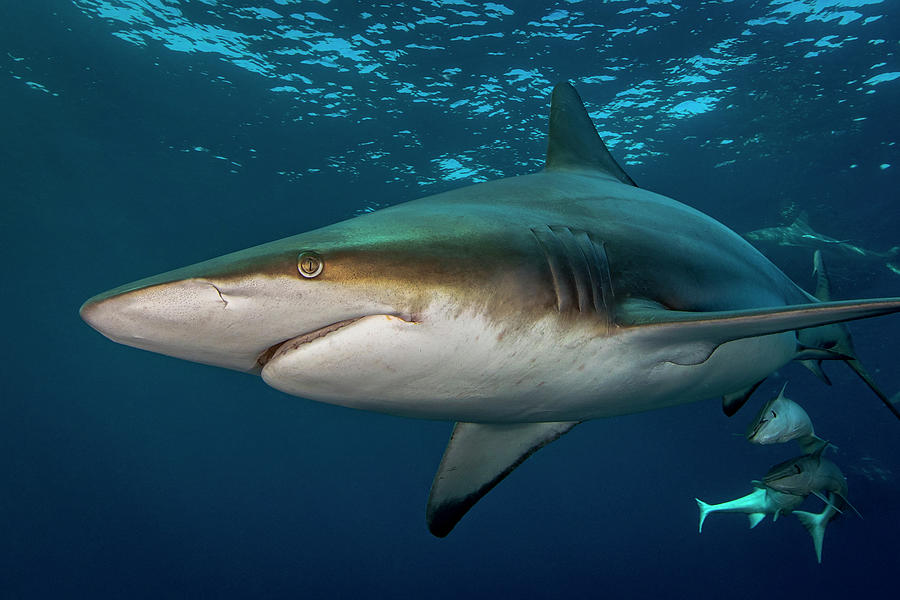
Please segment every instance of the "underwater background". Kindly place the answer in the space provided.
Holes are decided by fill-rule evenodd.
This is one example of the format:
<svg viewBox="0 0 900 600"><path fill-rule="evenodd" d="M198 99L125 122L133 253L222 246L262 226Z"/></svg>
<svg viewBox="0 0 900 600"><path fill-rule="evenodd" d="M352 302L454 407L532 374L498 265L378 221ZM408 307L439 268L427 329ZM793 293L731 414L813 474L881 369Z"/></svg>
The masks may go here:
<svg viewBox="0 0 900 600"><path fill-rule="evenodd" d="M761 595L837 597L891 591L900 565L900 424L844 364L827 364L831 388L794 363L772 376L737 417L725 418L717 400L585 424L531 458L478 504L446 539L432 538L424 524L425 498L452 425L352 411L285 396L253 377L114 345L81 322L76 311L87 297L126 282L472 182L533 172L542 166L550 89L557 80L575 83L609 148L637 183L706 212L740 233L787 224L805 212L816 232L880 254L899 244L900 11L896 2L869 0L667 2L656 0L526 2L458 0L369 3L334 0L74 0L34 0L0 5L0 170L3 330L0 429L0 598L320 597L535 598L575 595L757 598ZM806 407L819 434L839 447L831 456L847 475L851 500L865 518L846 513L828 526L820 566L808 534L792 515L749 529L744 515L711 515L698 535L696 497L715 503L745 495L770 466L800 453L795 445L753 447L740 437L756 410L789 379L788 395ZM900 295L900 277L882 258L826 252L836 299ZM900 316L852 323L858 354L890 396L900 388L897 366ZM812 248L759 246L799 284L812 290Z"/></svg>

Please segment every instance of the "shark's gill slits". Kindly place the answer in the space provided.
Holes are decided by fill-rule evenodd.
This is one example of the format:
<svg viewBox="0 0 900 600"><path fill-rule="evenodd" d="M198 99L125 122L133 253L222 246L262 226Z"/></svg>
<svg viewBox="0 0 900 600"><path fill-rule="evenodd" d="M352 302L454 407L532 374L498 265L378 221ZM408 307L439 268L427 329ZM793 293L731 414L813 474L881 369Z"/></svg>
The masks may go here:
<svg viewBox="0 0 900 600"><path fill-rule="evenodd" d="M608 260L603 244L592 239L586 231L560 226L549 226L531 229L548 262L552 276L557 299L558 310L563 313L576 308L581 313L593 312L605 318L609 327L613 300L613 293Z"/></svg>

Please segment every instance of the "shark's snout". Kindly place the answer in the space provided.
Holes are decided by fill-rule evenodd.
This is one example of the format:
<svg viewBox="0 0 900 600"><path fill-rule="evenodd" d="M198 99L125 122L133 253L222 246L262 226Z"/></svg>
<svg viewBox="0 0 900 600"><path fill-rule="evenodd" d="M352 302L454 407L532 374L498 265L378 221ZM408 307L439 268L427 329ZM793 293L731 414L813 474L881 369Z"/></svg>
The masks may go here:
<svg viewBox="0 0 900 600"><path fill-rule="evenodd" d="M196 278L169 283L111 291L95 296L84 303L79 311L83 320L106 337L119 343L180 358L241 370L249 370L255 367L257 356L273 341L268 338L248 341L242 334L246 334L246 325L241 328L242 315L214 283Z"/></svg>

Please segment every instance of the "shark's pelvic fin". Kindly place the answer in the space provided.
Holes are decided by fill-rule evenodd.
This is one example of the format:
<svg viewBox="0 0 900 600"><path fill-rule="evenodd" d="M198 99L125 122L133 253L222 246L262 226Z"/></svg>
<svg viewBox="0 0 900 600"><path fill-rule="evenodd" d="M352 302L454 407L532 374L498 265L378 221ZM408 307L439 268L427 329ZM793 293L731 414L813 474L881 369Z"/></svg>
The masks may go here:
<svg viewBox="0 0 900 600"><path fill-rule="evenodd" d="M819 359L801 359L801 364L811 371L818 379L830 387L832 383L829 377L822 367L822 361Z"/></svg>
<svg viewBox="0 0 900 600"><path fill-rule="evenodd" d="M900 311L900 297L871 300L828 302L796 305L773 308L702 312L672 311L652 302L640 301L629 301L618 305L617 324L627 327L636 327L658 348L661 341L667 342L674 351L669 361L677 364L690 365L703 363L719 345L734 340L820 326L839 322L888 314Z"/></svg>
<svg viewBox="0 0 900 600"><path fill-rule="evenodd" d="M730 417L737 413L741 407L743 407L752 395L765 380L765 378L742 390L724 395L722 399L722 405L723 411L726 416Z"/></svg>
<svg viewBox="0 0 900 600"><path fill-rule="evenodd" d="M430 532L439 537L445 537L473 505L532 454L571 430L578 422L558 422L511 424L482 424L458 422L455 426L432 485L427 504L426 518Z"/></svg>
<svg viewBox="0 0 900 600"><path fill-rule="evenodd" d="M614 159L598 134L575 88L570 83L559 83L554 87L551 98L548 144L545 169L550 170L579 169L600 171L628 185L637 186L634 182Z"/></svg>

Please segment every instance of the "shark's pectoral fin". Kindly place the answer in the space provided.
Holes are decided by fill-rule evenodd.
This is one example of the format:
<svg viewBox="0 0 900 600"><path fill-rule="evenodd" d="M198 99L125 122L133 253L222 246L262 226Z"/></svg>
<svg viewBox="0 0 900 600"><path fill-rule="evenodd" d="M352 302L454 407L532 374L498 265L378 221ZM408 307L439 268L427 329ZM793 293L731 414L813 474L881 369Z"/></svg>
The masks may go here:
<svg viewBox="0 0 900 600"><path fill-rule="evenodd" d="M455 426L434 479L428 499L426 520L431 533L439 537L445 537L472 506L533 453L570 431L579 422L560 422L505 424L482 424L458 422Z"/></svg>
<svg viewBox="0 0 900 600"><path fill-rule="evenodd" d="M703 363L722 343L739 339L767 335L888 314L900 311L900 298L884 298L878 299L814 303L788 306L727 311L695 312L669 310L656 303L643 300L633 300L620 303L615 320L620 326L637 328L636 334L645 338L656 348L665 347L671 349L669 362L688 365Z"/></svg>
<svg viewBox="0 0 900 600"><path fill-rule="evenodd" d="M596 171L614 178L625 184L635 186L634 182L614 159L597 133L593 123L585 108L581 99L574 87L568 83L558 83L552 91L546 164L546 170L573 169Z"/></svg>
<svg viewBox="0 0 900 600"><path fill-rule="evenodd" d="M766 379L763 379L746 388L723 396L722 400L723 402L722 406L724 414L729 417L733 416L749 399L755 391Z"/></svg>

